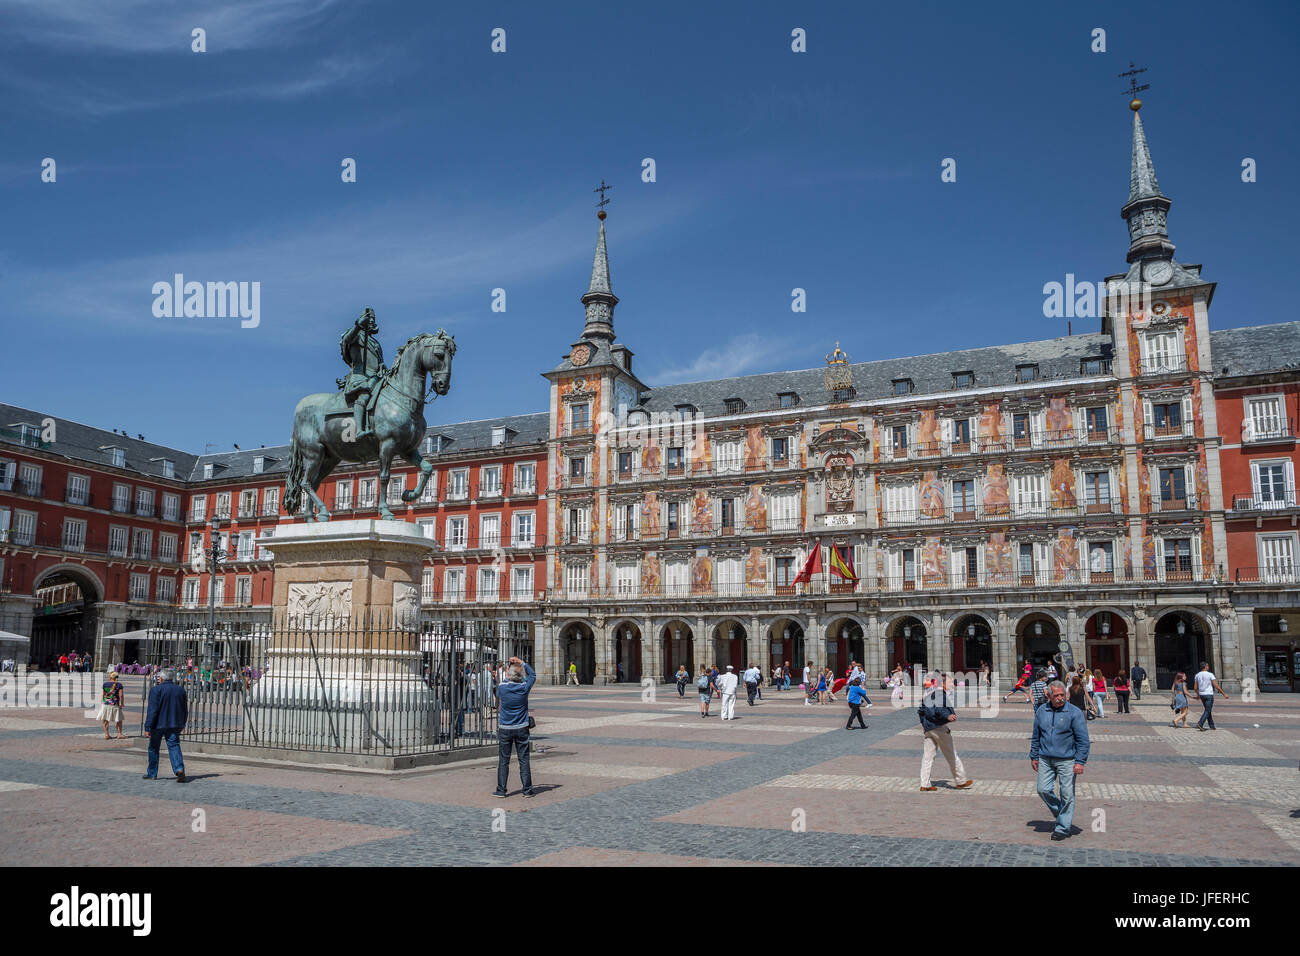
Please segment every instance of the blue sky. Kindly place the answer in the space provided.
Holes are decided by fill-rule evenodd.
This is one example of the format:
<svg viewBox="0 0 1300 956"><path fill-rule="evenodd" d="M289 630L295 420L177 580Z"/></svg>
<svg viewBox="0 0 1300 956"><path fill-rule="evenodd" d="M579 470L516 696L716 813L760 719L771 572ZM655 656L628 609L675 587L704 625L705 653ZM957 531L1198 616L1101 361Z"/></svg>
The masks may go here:
<svg viewBox="0 0 1300 956"><path fill-rule="evenodd" d="M180 2L173 0L0 0L0 112L6 133L0 149L0 295L9 361L1 399L198 452L287 442L294 403L342 374L336 339L365 305L375 308L388 356L414 332L445 326L458 341L451 394L429 408L431 424L545 410L547 370L578 335L596 228L594 185L613 183L607 226L619 337L637 353L638 373L651 384L819 365L837 339L856 361L1064 335L1066 322L1042 317L1043 283L1123 272L1131 119L1119 74L1132 59L1149 68L1143 116L1179 257L1219 284L1210 317L1213 329L1290 320L1298 212L1295 50L1300 14L1282 5L1100 3L1075 11L1053 4L608 3ZM236 319L154 318L151 285L178 272L193 280L261 282L261 326L244 330ZM342 158L356 158L358 182L340 182ZM793 287L807 289L807 313L790 312ZM790 51L792 28L807 30L807 54ZM190 52L192 28L207 30L207 53ZM40 182L42 158L57 160L57 183ZM1257 160L1258 182L1241 182L1242 158ZM944 157L957 160L957 182L939 181ZM491 53L491 30L506 29L506 53ZM1107 53L1090 52L1094 27L1105 28ZM656 160L657 182L641 182L642 158ZM507 312L490 311L495 287L507 290ZM1095 331L1096 319L1074 319L1074 331Z"/></svg>

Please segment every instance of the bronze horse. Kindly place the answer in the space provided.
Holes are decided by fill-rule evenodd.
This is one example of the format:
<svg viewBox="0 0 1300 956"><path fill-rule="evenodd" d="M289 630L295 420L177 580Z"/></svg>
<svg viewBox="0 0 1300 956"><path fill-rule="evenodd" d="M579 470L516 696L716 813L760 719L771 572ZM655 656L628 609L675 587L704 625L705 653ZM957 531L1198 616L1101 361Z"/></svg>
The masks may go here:
<svg viewBox="0 0 1300 956"><path fill-rule="evenodd" d="M424 416L426 376L431 373L433 393L445 396L450 386L451 362L456 350L455 339L440 328L437 333L417 334L398 350L392 365L378 387L373 413L373 434L356 438L352 411L340 392L310 394L298 402L295 412L283 506L294 515L302 506L304 492L315 507L315 521L328 521L331 514L316 491L340 461L359 462L379 460L378 510L381 518L394 519L387 501L392 459L398 454L421 470L417 488L403 492L402 501L414 501L422 494L434 466L420 456L419 447L427 428Z"/></svg>

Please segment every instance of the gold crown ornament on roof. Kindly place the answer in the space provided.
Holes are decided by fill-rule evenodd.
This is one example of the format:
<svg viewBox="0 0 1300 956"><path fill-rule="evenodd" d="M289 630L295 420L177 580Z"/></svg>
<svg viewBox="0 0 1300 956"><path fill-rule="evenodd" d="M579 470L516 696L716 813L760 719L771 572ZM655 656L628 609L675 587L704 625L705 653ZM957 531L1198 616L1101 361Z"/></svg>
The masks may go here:
<svg viewBox="0 0 1300 956"><path fill-rule="evenodd" d="M838 340L834 351L826 356L827 367L824 373L824 382L827 390L833 391L851 388L853 383L852 371L849 365L849 355L839 348Z"/></svg>

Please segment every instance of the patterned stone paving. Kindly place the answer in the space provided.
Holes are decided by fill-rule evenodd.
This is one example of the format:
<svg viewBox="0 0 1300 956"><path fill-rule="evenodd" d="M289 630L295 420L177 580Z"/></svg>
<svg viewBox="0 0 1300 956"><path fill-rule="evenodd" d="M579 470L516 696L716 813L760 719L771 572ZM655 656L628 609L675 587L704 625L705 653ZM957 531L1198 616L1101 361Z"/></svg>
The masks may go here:
<svg viewBox="0 0 1300 956"><path fill-rule="evenodd" d="M737 720L698 719L696 702L661 687L655 701L643 701L638 685L610 688L539 688L534 692L536 797L524 799L514 765L509 798L494 798L495 766L478 763L393 777L336 773L321 768L236 764L209 757L187 756L191 784L143 780L139 741L106 741L78 710L12 711L0 716L0 829L19 836L0 841L0 866L146 862L120 852L121 833L150 833L149 864L378 865L703 866L742 861L779 866L856 861L864 865L1300 865L1299 698L1276 695L1249 705L1235 700L1216 710L1217 732L1170 728L1167 702L1159 695L1134 703L1134 713L1092 722L1093 756L1079 786L1075 836L1061 844L1047 841L1051 825L1028 766L1029 707L1010 703L995 714L965 711L953 728L957 748L976 783L969 791L952 790L942 760L936 768L937 793L918 792L920 733L913 708L876 707L866 713L869 729L844 731L845 704L805 707L799 694L770 694L753 708L738 700ZM190 828L196 809L207 816L204 833Z"/></svg>

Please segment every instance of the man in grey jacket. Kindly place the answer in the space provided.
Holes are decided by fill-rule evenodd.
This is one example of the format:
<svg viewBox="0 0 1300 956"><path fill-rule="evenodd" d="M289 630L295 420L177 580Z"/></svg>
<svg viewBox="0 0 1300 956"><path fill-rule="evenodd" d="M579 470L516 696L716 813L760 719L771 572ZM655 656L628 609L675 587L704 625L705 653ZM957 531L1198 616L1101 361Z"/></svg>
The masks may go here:
<svg viewBox="0 0 1300 956"><path fill-rule="evenodd" d="M966 777L964 767L955 750L949 725L956 720L953 675L945 672L939 684L927 693L918 711L924 738L920 791L932 792L938 789L931 784L931 775L936 751L942 752L949 765L955 789L967 789L973 785L973 780Z"/></svg>
<svg viewBox="0 0 1300 956"><path fill-rule="evenodd" d="M1037 792L1057 820L1051 840L1060 841L1070 837L1075 798L1075 778L1082 773L1091 750L1085 713L1067 701L1065 684L1055 680L1049 685L1047 703L1035 710L1030 755L1031 765L1037 774Z"/></svg>

